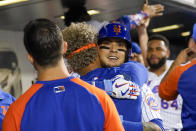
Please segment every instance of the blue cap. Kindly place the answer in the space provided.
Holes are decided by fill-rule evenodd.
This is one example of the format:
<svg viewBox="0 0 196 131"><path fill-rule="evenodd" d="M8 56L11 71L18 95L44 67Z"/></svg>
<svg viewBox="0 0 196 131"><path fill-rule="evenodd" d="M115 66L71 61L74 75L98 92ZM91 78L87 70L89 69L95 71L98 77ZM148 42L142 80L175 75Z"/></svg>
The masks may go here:
<svg viewBox="0 0 196 131"><path fill-rule="evenodd" d="M192 37L194 40L196 44L196 22L193 27L193 32Z"/></svg>
<svg viewBox="0 0 196 131"><path fill-rule="evenodd" d="M128 31L127 29L124 25L117 23L111 23L109 24L108 24L102 27L99 32L98 37L99 40L104 38L115 37L123 39L127 41L131 46L131 41L129 29Z"/></svg>

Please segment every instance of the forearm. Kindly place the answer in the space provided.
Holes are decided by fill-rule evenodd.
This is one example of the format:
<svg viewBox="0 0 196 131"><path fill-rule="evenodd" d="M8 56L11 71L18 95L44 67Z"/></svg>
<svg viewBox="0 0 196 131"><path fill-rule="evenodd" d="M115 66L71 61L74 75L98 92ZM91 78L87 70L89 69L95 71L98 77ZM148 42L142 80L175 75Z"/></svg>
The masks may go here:
<svg viewBox="0 0 196 131"><path fill-rule="evenodd" d="M166 74L161 81L161 82L165 81L171 72L177 67L181 64L180 62L175 60L171 66Z"/></svg>
<svg viewBox="0 0 196 131"><path fill-rule="evenodd" d="M128 30L135 28L140 25L144 23L144 21L148 18L157 17L155 16L160 16L164 13L162 13L164 9L165 8L161 5L160 4L150 5L145 4L143 7L142 11L138 12L137 14L131 15L126 15L118 19L117 21L127 26Z"/></svg>
<svg viewBox="0 0 196 131"><path fill-rule="evenodd" d="M152 122L144 122L143 125L143 131L162 131L162 129L156 124Z"/></svg>
<svg viewBox="0 0 196 131"><path fill-rule="evenodd" d="M130 30L135 28L141 24L142 24L143 21L147 18L148 18L148 14L143 12L144 11L141 11L133 15L125 15L114 21L117 21L122 24L125 25L126 25L127 28L130 32Z"/></svg>
<svg viewBox="0 0 196 131"><path fill-rule="evenodd" d="M129 17L130 27L133 28L137 28L135 27L139 26L144 23L145 20L149 17L148 13L146 13L142 11L139 12L133 15L127 15L128 19Z"/></svg>
<svg viewBox="0 0 196 131"><path fill-rule="evenodd" d="M139 39L139 43L141 50L142 56L144 60L145 65L147 66L147 60L146 62L147 53L147 49L148 37L147 30L145 26L146 25L140 25L142 26L138 26L137 29Z"/></svg>
<svg viewBox="0 0 196 131"><path fill-rule="evenodd" d="M156 124L152 122L142 122L144 123L140 122L136 122L128 121L123 121L123 125L126 131L164 131L164 128L163 130Z"/></svg>
<svg viewBox="0 0 196 131"><path fill-rule="evenodd" d="M189 57L187 54L190 50L191 49L187 48L183 50L182 50L179 54L176 59L173 63L164 77L161 82L165 81L171 72L177 67L182 64L185 64L187 61L188 63Z"/></svg>
<svg viewBox="0 0 196 131"><path fill-rule="evenodd" d="M137 122L127 121L123 120L123 125L125 129L125 131L143 131L143 126L142 122Z"/></svg>

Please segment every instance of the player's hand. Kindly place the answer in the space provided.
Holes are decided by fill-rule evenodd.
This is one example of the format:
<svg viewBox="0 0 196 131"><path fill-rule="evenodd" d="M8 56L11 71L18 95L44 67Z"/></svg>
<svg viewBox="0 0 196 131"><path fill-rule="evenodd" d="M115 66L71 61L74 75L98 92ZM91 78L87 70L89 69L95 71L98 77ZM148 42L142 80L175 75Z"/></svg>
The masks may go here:
<svg viewBox="0 0 196 131"><path fill-rule="evenodd" d="M157 16L162 16L163 15L164 7L164 6L160 4L150 5L144 4L143 9L143 11L149 15L149 19L150 18Z"/></svg>
<svg viewBox="0 0 196 131"><path fill-rule="evenodd" d="M139 86L131 81L129 81L125 80L123 75L119 75L115 76L112 80L112 87L113 89L112 94L111 96L115 98L126 99L138 99L136 98L140 95L140 91Z"/></svg>
<svg viewBox="0 0 196 131"><path fill-rule="evenodd" d="M178 55L175 61L175 63L179 64L177 65L184 64L193 58L195 58L196 56L196 49L192 48L185 48L187 49L183 49Z"/></svg>
<svg viewBox="0 0 196 131"><path fill-rule="evenodd" d="M180 65L181 64L185 64L188 60L188 54L187 54L189 50L189 48L185 48L187 49L182 50L178 55L175 61L177 63Z"/></svg>
<svg viewBox="0 0 196 131"><path fill-rule="evenodd" d="M144 61L143 58L141 54L138 54L134 52L132 52L129 58L131 58L128 60L132 61L136 61L144 65Z"/></svg>

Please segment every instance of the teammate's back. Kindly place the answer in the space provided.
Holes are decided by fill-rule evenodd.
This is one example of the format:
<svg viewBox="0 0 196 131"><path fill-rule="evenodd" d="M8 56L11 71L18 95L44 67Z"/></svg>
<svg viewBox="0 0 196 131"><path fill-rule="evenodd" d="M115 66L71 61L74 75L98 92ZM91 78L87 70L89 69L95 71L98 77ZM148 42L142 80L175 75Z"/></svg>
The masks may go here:
<svg viewBox="0 0 196 131"><path fill-rule="evenodd" d="M5 118L5 123L2 130L11 131L17 130L32 131L60 131L64 130L83 131L99 131L104 130L109 131L116 130L121 131L123 129L118 122L117 111L115 111L115 108L108 108L108 105L114 107L114 105L111 101L109 97L105 93L105 92L84 82L78 78L68 77L69 78L50 81L38 81L21 97L12 105L10 106L10 110ZM114 115L110 112L115 112Z"/></svg>
<svg viewBox="0 0 196 131"><path fill-rule="evenodd" d="M182 50L176 58L176 59L171 66L167 74L163 78L159 87L159 95L162 99L169 100L175 100L179 93L182 97L183 101L181 119L182 119L183 127L182 131L195 131L196 129L196 97L194 93L196 92L196 87L195 89L196 81L195 73L196 71L196 22L193 27L193 33L189 40L188 47L188 48Z"/></svg>
<svg viewBox="0 0 196 131"><path fill-rule="evenodd" d="M182 112L181 116L183 124L183 130L195 130L196 128L196 122L195 124L196 118L196 97L194 93L192 92L196 92L196 89L194 88L196 84L196 80L194 72L196 72L196 59L185 65L179 66L168 76L167 80L162 82L160 86L160 90L159 93L160 97L161 97L167 100L171 100L176 98L178 94L179 93L182 97L183 101ZM167 86L169 87L167 88L162 88ZM171 88L172 86L172 90ZM167 90L167 94L166 92Z"/></svg>

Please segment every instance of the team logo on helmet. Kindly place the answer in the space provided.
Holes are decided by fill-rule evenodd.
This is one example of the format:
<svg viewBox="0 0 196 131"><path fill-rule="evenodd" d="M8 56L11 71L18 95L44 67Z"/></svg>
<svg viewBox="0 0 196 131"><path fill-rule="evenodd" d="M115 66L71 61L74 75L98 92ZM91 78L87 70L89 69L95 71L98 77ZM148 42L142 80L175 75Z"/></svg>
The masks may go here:
<svg viewBox="0 0 196 131"><path fill-rule="evenodd" d="M149 93L151 94L146 95L145 101L150 108L155 111L156 111L160 110L158 104L157 104L154 96L152 95L154 94Z"/></svg>
<svg viewBox="0 0 196 131"><path fill-rule="evenodd" d="M112 38L116 37L117 38L123 39L128 42L126 43L129 44L131 47L131 43L130 39L131 41L129 30L127 30L126 26L123 25L118 23L112 23L105 25L101 28L99 32L98 39L99 40L106 38Z"/></svg>
<svg viewBox="0 0 196 131"><path fill-rule="evenodd" d="M114 25L113 31L116 33L117 36L121 31L121 26L119 24L117 28L117 25Z"/></svg>

